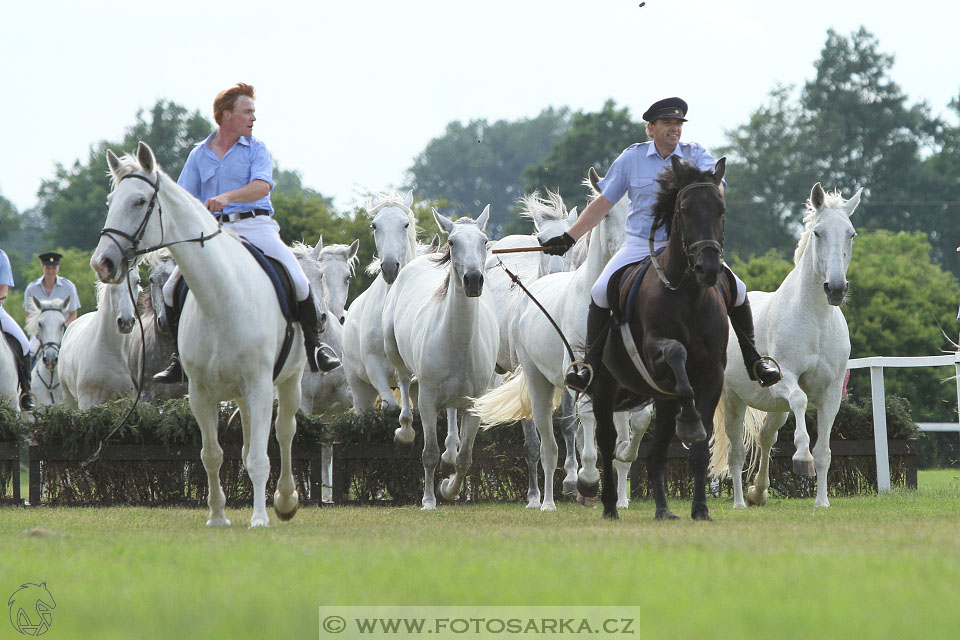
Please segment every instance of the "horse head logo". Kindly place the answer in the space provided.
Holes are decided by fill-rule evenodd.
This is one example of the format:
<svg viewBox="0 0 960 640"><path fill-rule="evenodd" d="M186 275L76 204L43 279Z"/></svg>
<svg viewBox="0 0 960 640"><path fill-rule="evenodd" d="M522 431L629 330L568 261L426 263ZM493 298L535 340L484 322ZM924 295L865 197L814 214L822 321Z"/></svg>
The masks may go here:
<svg viewBox="0 0 960 640"><path fill-rule="evenodd" d="M38 585L31 583L24 584L15 592L11 596L8 602L10 620L12 625L19 633L29 636L40 636L48 631L52 622L52 610L57 606L45 582Z"/></svg>

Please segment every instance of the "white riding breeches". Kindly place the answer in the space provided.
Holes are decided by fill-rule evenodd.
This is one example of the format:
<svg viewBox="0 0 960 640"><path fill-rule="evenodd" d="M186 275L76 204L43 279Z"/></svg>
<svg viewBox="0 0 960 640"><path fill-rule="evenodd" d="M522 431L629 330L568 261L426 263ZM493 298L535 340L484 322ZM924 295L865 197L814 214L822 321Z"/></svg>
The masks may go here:
<svg viewBox="0 0 960 640"><path fill-rule="evenodd" d="M30 343L26 335L17 323L6 311L1 305L0 308L0 327L4 333L8 333L14 336L20 344L22 353L25 357L31 353Z"/></svg>
<svg viewBox="0 0 960 640"><path fill-rule="evenodd" d="M610 308L607 292L609 281L613 274L626 265L640 261L649 256L649 239L627 234L626 239L621 247L609 261L591 289L591 298L596 305L606 309ZM734 274L737 290L734 306L740 306L745 302L747 292L745 283ZM656 250L666 246L669 241L655 241L654 248Z"/></svg>
<svg viewBox="0 0 960 640"><path fill-rule="evenodd" d="M293 283L297 301L305 300L310 292L310 283L298 261L289 248L284 244L279 234L279 226L272 217L263 216L225 223L225 227L230 229L261 250L266 255L282 263ZM166 304L172 307L175 287L180 277L180 270L178 265L171 274L163 288L163 297Z"/></svg>

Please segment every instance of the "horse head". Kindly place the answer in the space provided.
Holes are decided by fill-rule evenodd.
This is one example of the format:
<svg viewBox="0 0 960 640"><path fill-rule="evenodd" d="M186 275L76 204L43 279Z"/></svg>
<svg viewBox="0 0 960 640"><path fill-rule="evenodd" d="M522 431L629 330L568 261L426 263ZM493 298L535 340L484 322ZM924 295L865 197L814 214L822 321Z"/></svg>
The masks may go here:
<svg viewBox="0 0 960 640"><path fill-rule="evenodd" d="M466 217L459 219L455 222L433 210L433 216L442 231L448 234L447 247L437 262L441 264L449 262L451 273L450 281L454 282L456 287L462 287L464 294L468 297L479 297L482 293L486 260L486 248L487 238L484 229L489 217L490 208L488 204L476 221Z"/></svg>
<svg viewBox="0 0 960 640"><path fill-rule="evenodd" d="M800 242L795 258L798 262L806 248L806 244L812 242L811 246L816 272L823 285L824 292L830 305L839 306L845 301L849 286L846 276L852 254L852 244L856 231L849 218L859 204L862 189L858 190L849 200L844 201L841 195L837 192L826 194L818 181L813 187L807 204L806 227L805 231L806 243Z"/></svg>
<svg viewBox="0 0 960 640"><path fill-rule="evenodd" d="M348 297L350 280L354 273L359 245L359 240L355 240L351 245L336 244L324 246L322 236L311 253L318 266L319 271L322 277L323 289L323 296L328 311L343 325L345 317L344 308Z"/></svg>
<svg viewBox="0 0 960 640"><path fill-rule="evenodd" d="M36 312L31 321L36 326L28 326L30 332L36 336L40 343L40 353L44 367L50 371L56 370L62 338L64 333L71 300L68 296L65 300L55 299L42 301L35 297L30 298Z"/></svg>
<svg viewBox="0 0 960 640"><path fill-rule="evenodd" d="M668 175L660 180L666 194L673 196L672 208L663 208L664 198L658 198L655 226L670 224L671 245L678 243L685 256L688 270L692 270L700 287L711 287L716 284L722 267L725 204L720 188L725 169L725 158L719 159L712 171L702 171L683 162L675 156L671 156L672 176Z"/></svg>
<svg viewBox="0 0 960 640"><path fill-rule="evenodd" d="M117 329L120 334L129 334L133 329L137 316L136 301L139 295L139 286L140 280L139 273L136 268L131 268L126 272L125 277L118 284L97 282L97 300L98 312L105 312L109 314L115 314Z"/></svg>
<svg viewBox="0 0 960 640"><path fill-rule="evenodd" d="M168 320L162 291L165 284L176 266L175 262L168 253L157 258L150 260L149 279L149 297L151 306L154 311L156 326L162 331L167 331Z"/></svg>
<svg viewBox="0 0 960 640"><path fill-rule="evenodd" d="M392 194L377 196L369 210L375 216L370 226L374 231L374 237L381 275L388 284L392 284L403 266L415 256L416 228L415 219L410 208L413 202L413 195L410 191L401 199Z"/></svg>

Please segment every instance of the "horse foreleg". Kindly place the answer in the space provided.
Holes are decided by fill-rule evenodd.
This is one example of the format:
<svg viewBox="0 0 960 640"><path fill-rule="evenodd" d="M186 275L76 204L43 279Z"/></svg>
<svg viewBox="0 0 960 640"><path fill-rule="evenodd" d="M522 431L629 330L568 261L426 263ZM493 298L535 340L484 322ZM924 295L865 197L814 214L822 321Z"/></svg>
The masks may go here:
<svg viewBox="0 0 960 640"><path fill-rule="evenodd" d="M830 507L829 500L827 494L827 476L831 462L830 435L839 407L842 386L838 384L835 389L829 389L820 400L817 416L818 420L817 439L813 452L817 478L817 493L815 501L815 507Z"/></svg>
<svg viewBox="0 0 960 640"><path fill-rule="evenodd" d="M656 355L653 359L655 370L660 370L664 364L672 371L675 382L675 393L679 402L679 411L676 416L675 430L678 437L686 447L707 438L707 434L703 426L701 416L695 405L693 389L686 371L687 350L678 340L664 339L652 342L658 347L655 351Z"/></svg>
<svg viewBox="0 0 960 640"><path fill-rule="evenodd" d="M264 527L269 526L269 519L266 509L266 486L269 475L270 463L267 451L272 413L273 388L272 381L266 379L258 383L251 383L246 392L246 410L241 406L241 418L249 431L249 445L244 464L251 482L253 491L253 511L250 522L250 528Z"/></svg>
<svg viewBox="0 0 960 640"><path fill-rule="evenodd" d="M618 385L606 368L601 366L594 372L598 377L594 383L594 391L592 397L592 413L596 426L596 439L602 461L602 490L600 496L604 508L603 513L604 518L618 519L617 507L621 506L617 495L626 489L620 486L626 479L618 476L614 455L618 434L618 428L613 410Z"/></svg>
<svg viewBox="0 0 960 640"><path fill-rule="evenodd" d="M321 495L322 502L326 504L333 504L332 486L333 478L333 448L329 445L323 445L321 448L321 480L322 484Z"/></svg>
<svg viewBox="0 0 960 640"><path fill-rule="evenodd" d="M445 441L445 449L441 457L441 463L446 466L454 466L457 462L458 451L460 447L460 438L457 417L458 413L456 408L447 408L447 435Z"/></svg>
<svg viewBox="0 0 960 640"><path fill-rule="evenodd" d="M577 428L573 396L568 392L563 392L559 419L559 427L565 443L565 460L564 467L565 475L562 486L563 495L575 497L576 493L578 467L576 451L576 436ZM533 483L536 484L536 470L534 467L534 476Z"/></svg>
<svg viewBox="0 0 960 640"><path fill-rule="evenodd" d="M629 434L629 441L618 443L616 451L616 458L621 461L631 463L637 459L639 446L643 436L647 432L653 416L653 405L652 403L637 410L630 413L629 422L630 433Z"/></svg>
<svg viewBox="0 0 960 640"><path fill-rule="evenodd" d="M656 405L653 439L648 460L648 480L654 499L656 508L655 519L679 519L669 510L665 494L666 455L669 444L674 432L676 416L680 408L677 400L657 400Z"/></svg>
<svg viewBox="0 0 960 640"><path fill-rule="evenodd" d="M457 456L455 473L441 482L440 487L441 494L445 500L455 500L459 495L464 480L472 463L472 450L480 425L480 417L466 411L462 417L463 427L463 433L462 442Z"/></svg>
<svg viewBox="0 0 960 640"><path fill-rule="evenodd" d="M581 500L595 498L598 494L600 487L600 472L597 465L597 444L596 437L597 423L592 400L583 396L579 404L577 413L580 422L581 466L578 476L577 485L578 496Z"/></svg>
<svg viewBox="0 0 960 640"><path fill-rule="evenodd" d="M300 404L301 389L299 377L291 376L277 387L279 401L275 429L281 457L281 468L274 499L274 509L279 519L285 521L290 520L295 514L299 505L299 498L292 471L292 443L296 430L296 411Z"/></svg>
<svg viewBox="0 0 960 640"><path fill-rule="evenodd" d="M809 446L811 441L804 421L808 403L807 395L800 388L795 388L790 394L788 400L795 420L794 443L796 447L796 451L793 457L793 472L798 475L805 476L813 476L815 472L814 459Z"/></svg>
<svg viewBox="0 0 960 640"><path fill-rule="evenodd" d="M695 520L711 520L706 500L706 479L710 458L710 450L709 439L713 434L714 426L713 422L716 409L723 389L724 367L722 362L711 370L702 371L702 383L696 398L697 409L702 417L702 422L707 438L692 445L690 449L689 458L690 469L693 476L693 497L691 511L691 517Z"/></svg>
<svg viewBox="0 0 960 640"><path fill-rule="evenodd" d="M434 399L425 397L423 386L421 383L418 404L420 408L424 439L424 447L422 455L422 460L424 471L424 492L422 500L422 511L436 510L436 499L434 483L435 472L439 462L440 454L437 435L437 412Z"/></svg>
<svg viewBox="0 0 960 640"><path fill-rule="evenodd" d="M541 442L537 432L536 426L531 419L521 419L524 437L524 455L528 471L528 477L527 508L540 508L541 494L538 482L538 472Z"/></svg>
<svg viewBox="0 0 960 640"><path fill-rule="evenodd" d="M628 487L629 471L631 466L630 462L620 460L614 453L612 457L613 465L616 470L618 479L617 484L618 491L617 498L617 507L624 509L629 508ZM625 447L629 447L630 439L630 417L628 412L616 412L611 416L616 432L616 438L615 451L619 451Z"/></svg>
<svg viewBox="0 0 960 640"><path fill-rule="evenodd" d="M544 482L543 501L541 505L541 511L555 511L556 507L553 493L553 485L558 456L558 448L553 429L552 418L553 411L552 402L554 391L554 385L548 380L534 367L524 369L529 394L531 399L533 419L540 438L540 460L544 475Z"/></svg>
<svg viewBox="0 0 960 640"><path fill-rule="evenodd" d="M395 430L394 437L394 441L396 445L407 445L412 443L415 438L415 432L412 425L413 419L410 388L412 375L408 371L398 372L398 385L400 390L401 400L401 410L399 420L401 426Z"/></svg>
<svg viewBox="0 0 960 640"><path fill-rule="evenodd" d="M731 478L733 489L733 509L745 509L747 505L744 499L742 475L746 457L744 438L744 415L746 404L730 395L724 394L721 398L723 408L724 424L714 426L724 429L728 443L727 467Z"/></svg>
<svg viewBox="0 0 960 640"><path fill-rule="evenodd" d="M769 468L770 464L770 453L773 445L776 441L779 429L787 419L788 413L768 413L765 417L759 435L760 459L759 467L753 485L748 487L746 497L747 503L753 505L765 505L770 484Z"/></svg>
<svg viewBox="0 0 960 640"><path fill-rule="evenodd" d="M218 404L216 400L200 393L199 389L193 384L191 379L189 394L189 403L200 428L202 441L201 457L208 480L208 495L209 519L206 523L208 527L225 526L230 526L230 522L225 516L225 496L219 478L219 472L223 459L223 452L218 440Z"/></svg>

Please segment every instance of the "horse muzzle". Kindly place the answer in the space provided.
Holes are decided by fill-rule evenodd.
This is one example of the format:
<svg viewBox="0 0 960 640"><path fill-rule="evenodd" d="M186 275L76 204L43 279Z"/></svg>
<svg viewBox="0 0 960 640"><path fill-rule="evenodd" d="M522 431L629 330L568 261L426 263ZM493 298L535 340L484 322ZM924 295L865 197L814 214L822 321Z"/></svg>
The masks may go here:
<svg viewBox="0 0 960 640"><path fill-rule="evenodd" d="M386 283L392 285L398 275L400 269L400 265L399 261L381 262L381 275Z"/></svg>
<svg viewBox="0 0 960 640"><path fill-rule="evenodd" d="M119 333L124 334L129 334L132 330L136 321L135 317L126 318L122 317L117 319L117 325Z"/></svg>
<svg viewBox="0 0 960 640"><path fill-rule="evenodd" d="M484 279L482 271L474 270L464 274L463 279L464 294L468 297L479 297L482 293Z"/></svg>
<svg viewBox="0 0 960 640"><path fill-rule="evenodd" d="M90 265L100 281L107 284L118 284L122 280L126 270L126 257L118 262L110 257L101 255L100 251L96 251L91 258Z"/></svg>
<svg viewBox="0 0 960 640"><path fill-rule="evenodd" d="M829 305L838 306L842 305L846 298L847 293L849 289L849 282L845 280L840 286L833 285L829 282L824 282L823 286Z"/></svg>

